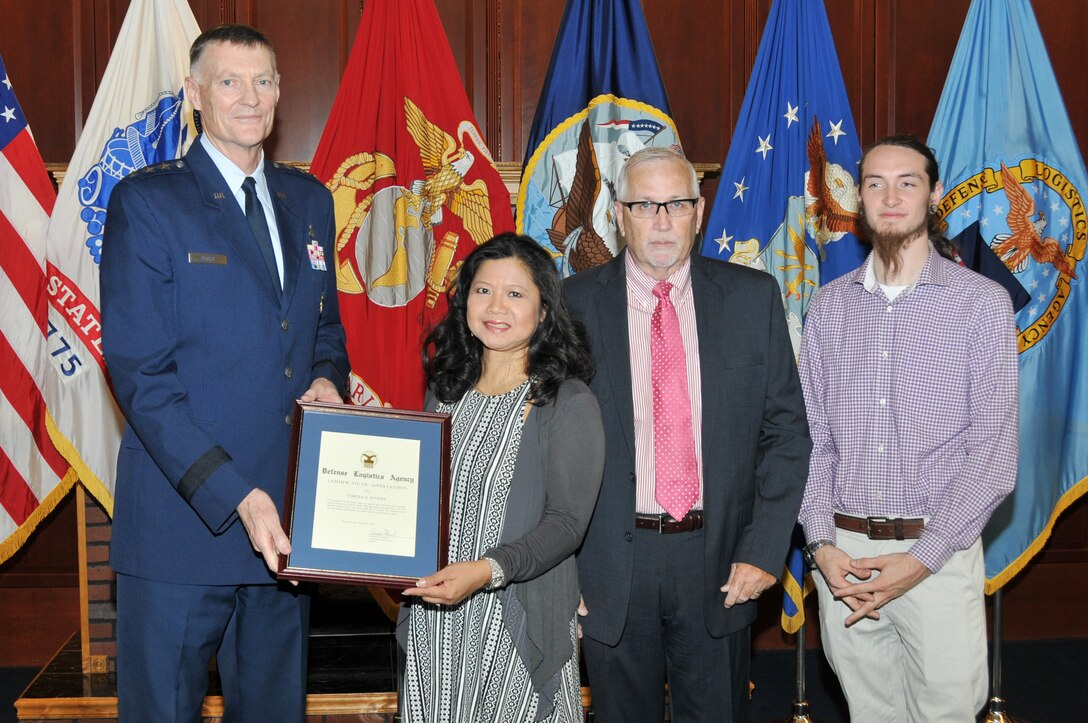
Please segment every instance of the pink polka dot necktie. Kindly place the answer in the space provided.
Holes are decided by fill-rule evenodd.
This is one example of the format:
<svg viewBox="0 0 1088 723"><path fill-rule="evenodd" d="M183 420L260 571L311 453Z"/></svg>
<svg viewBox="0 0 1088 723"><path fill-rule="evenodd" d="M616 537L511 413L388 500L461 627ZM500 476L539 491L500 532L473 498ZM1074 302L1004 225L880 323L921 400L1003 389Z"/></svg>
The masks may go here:
<svg viewBox="0 0 1088 723"><path fill-rule="evenodd" d="M661 280L652 291L658 303L651 317L651 372L653 396L653 425L655 472L655 499L674 519L681 520L698 500L698 483L691 404L688 388L685 353L681 336L678 316L669 296L672 284Z"/></svg>

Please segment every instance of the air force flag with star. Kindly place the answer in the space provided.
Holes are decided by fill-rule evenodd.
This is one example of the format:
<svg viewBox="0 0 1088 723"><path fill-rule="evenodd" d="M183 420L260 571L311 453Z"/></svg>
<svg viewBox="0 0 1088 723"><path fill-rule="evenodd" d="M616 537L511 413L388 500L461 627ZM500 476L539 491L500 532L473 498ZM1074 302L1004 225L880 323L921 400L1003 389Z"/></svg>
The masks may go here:
<svg viewBox="0 0 1088 723"><path fill-rule="evenodd" d="M859 221L855 171L861 152L823 2L804 0L776 0L771 9L711 211L702 254L763 269L777 278L782 289L795 352L799 346L801 325L809 298L817 286L857 267L866 255L854 232Z"/></svg>
<svg viewBox="0 0 1088 723"><path fill-rule="evenodd" d="M949 238L974 226L1031 298L1016 311L1020 356L1020 457L1016 489L993 514L983 536L988 594L1007 583L1043 547L1059 514L1088 489L1088 297L1084 256L1088 239L1088 216L1083 199L1088 192L1088 177L1035 16L1028 0L974 0L969 10L928 139L938 158L946 190L937 213L947 222Z"/></svg>

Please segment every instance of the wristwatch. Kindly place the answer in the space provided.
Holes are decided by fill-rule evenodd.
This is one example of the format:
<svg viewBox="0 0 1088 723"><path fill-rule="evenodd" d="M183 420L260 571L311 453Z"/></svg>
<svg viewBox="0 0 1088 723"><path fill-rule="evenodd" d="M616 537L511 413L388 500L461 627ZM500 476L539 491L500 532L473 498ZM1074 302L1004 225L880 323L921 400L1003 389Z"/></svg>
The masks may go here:
<svg viewBox="0 0 1088 723"><path fill-rule="evenodd" d="M815 559L815 555L816 551L825 546L833 546L834 542L824 539L811 542L802 548L802 553L806 563L810 569L817 569L817 565Z"/></svg>
<svg viewBox="0 0 1088 723"><path fill-rule="evenodd" d="M484 590L493 590L501 588L505 585L505 573L497 561L489 557L481 558L489 565L491 572L491 580L485 586Z"/></svg>

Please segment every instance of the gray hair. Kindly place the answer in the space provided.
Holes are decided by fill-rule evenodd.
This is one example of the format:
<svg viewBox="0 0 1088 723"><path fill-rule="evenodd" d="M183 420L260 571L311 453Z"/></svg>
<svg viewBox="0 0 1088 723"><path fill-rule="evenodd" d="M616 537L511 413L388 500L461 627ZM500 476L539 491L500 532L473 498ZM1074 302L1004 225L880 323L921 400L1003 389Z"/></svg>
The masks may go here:
<svg viewBox="0 0 1088 723"><path fill-rule="evenodd" d="M190 48L190 75L194 75L207 46L214 43L223 43L237 45L249 48L257 47L266 49L270 53L273 72L277 69L275 50L266 36L256 29L246 25L234 24L223 24L205 31L198 36Z"/></svg>
<svg viewBox="0 0 1088 723"><path fill-rule="evenodd" d="M656 146L649 146L641 149L630 156L620 170L617 176L615 186L617 201L628 201L632 199L627 198L629 173L632 169L642 165L662 161L682 163L690 175L690 186L692 198L699 196L698 178L694 166L681 154L668 147Z"/></svg>

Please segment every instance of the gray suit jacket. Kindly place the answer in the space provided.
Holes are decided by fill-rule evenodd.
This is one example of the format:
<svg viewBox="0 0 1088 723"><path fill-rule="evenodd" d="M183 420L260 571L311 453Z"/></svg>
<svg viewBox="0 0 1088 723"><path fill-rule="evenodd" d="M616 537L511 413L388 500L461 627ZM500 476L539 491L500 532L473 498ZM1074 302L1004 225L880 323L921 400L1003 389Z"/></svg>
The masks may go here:
<svg viewBox="0 0 1088 723"><path fill-rule="evenodd" d="M807 476L810 442L803 401L777 283L766 273L693 255L691 272L701 365L705 561L703 603L706 626L712 637L722 637L752 623L757 612L753 603L726 608L720 587L728 579L731 563L744 561L778 577L782 568ZM590 386L600 404L606 440L605 472L598 503L577 560L582 591L590 615L580 620L586 634L606 644L616 644L622 634L631 586L636 488L634 434L624 258L622 253L616 260L566 280L565 296L573 311L585 322L599 370Z"/></svg>

